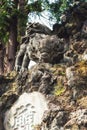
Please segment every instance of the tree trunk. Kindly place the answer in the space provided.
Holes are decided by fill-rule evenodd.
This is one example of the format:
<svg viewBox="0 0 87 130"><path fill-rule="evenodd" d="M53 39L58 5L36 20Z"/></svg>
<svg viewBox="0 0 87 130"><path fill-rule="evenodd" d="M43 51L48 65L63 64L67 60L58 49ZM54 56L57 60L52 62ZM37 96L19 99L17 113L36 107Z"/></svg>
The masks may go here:
<svg viewBox="0 0 87 130"><path fill-rule="evenodd" d="M41 2L37 1L34 2L30 4L28 4L28 0L19 0L19 9L21 13L21 15L18 20L20 21L18 21L19 27L19 34L20 36L24 36L25 34L26 24L28 20L28 14L31 12L36 12L34 11L41 12L42 10Z"/></svg>
<svg viewBox="0 0 87 130"><path fill-rule="evenodd" d="M12 15L10 22L10 26L9 37L8 50L8 72L12 71L14 68L15 63L15 59L17 48L17 42L18 44L17 39L17 20L18 22L17 18L17 14L13 14L15 15ZM18 0L14 0L14 7L12 8L17 9L18 5Z"/></svg>
<svg viewBox="0 0 87 130"><path fill-rule="evenodd" d="M9 70L7 71L12 71L14 69L15 59L17 48L17 17L16 16L12 18L10 26L9 40L8 49L8 68Z"/></svg>
<svg viewBox="0 0 87 130"><path fill-rule="evenodd" d="M4 49L2 43L0 45L0 75L4 74Z"/></svg>
<svg viewBox="0 0 87 130"><path fill-rule="evenodd" d="M20 36L24 36L25 34L26 24L28 19L28 15L25 10L25 6L26 7L28 1L26 0L19 0L19 10L21 13L21 15L18 19L18 31Z"/></svg>

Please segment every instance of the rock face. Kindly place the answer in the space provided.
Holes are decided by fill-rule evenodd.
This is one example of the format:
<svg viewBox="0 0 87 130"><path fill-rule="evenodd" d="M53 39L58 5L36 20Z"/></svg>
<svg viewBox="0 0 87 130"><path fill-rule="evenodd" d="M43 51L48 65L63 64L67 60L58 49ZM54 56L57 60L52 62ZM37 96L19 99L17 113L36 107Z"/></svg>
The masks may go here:
<svg viewBox="0 0 87 130"><path fill-rule="evenodd" d="M29 58L34 61L38 62L47 63L54 63L52 64L60 62L61 59L63 59L64 49L64 43L63 39L59 39L56 35L51 36L38 34L36 33L34 36L34 38L32 38L29 44L28 49Z"/></svg>
<svg viewBox="0 0 87 130"><path fill-rule="evenodd" d="M16 59L15 68L17 70L26 70L28 67L28 63L29 65L30 60L37 62L45 63L49 63L54 64L59 62L63 59L63 55L65 51L65 41L62 39L58 38L58 36L56 35L46 35L45 32L41 33L37 31L36 34L34 31L34 33L30 35L28 33L27 40L28 38L29 37L29 38L30 39L25 41L21 46ZM20 60L23 59L23 61Z"/></svg>
<svg viewBox="0 0 87 130"><path fill-rule="evenodd" d="M37 23L29 23L26 30L26 34L23 38L22 36L20 49L17 55L17 57L15 63L15 67L16 71L22 70L23 71L27 69L28 69L28 64L29 66L30 59L34 61L39 61L39 57L38 56L39 52L37 52L39 48L38 49L40 41L47 35L51 35L51 30L47 27L44 25ZM31 47L32 41L34 45ZM33 52L35 53L33 56Z"/></svg>
<svg viewBox="0 0 87 130"><path fill-rule="evenodd" d="M87 124L87 109L81 109L83 110L78 110L74 112L71 112L70 117L69 123L68 121L66 125L64 126L66 127L70 127L70 125L73 126L75 124L77 124L77 129L75 130L79 129L78 125L79 127L80 125L82 130L83 126Z"/></svg>
<svg viewBox="0 0 87 130"><path fill-rule="evenodd" d="M49 34L49 29L46 30L46 26L43 30L40 30L42 25L36 24L35 28L33 23L27 30L28 31L26 35L22 40L22 45L17 56L16 65L17 69L21 69L21 65L23 65L22 67L23 71L17 72L14 71L4 77L0 77L0 96L1 94L0 101L0 130L8 130L7 119L8 115L10 115L12 110L16 103L18 109L17 114L15 109L13 116L16 112L18 119L19 115L18 112L20 112L19 105L17 105L18 101L23 93L28 93L29 97L25 96L27 97L22 99L26 100L25 104L22 108L28 110L28 108L34 110L32 107L33 106L39 110L39 114L42 110L42 114L36 115L35 119L40 116L40 122L35 125L34 130L87 130L87 2L79 2L73 5L66 13L65 11L64 17L66 17L61 25L57 24L53 25L53 30ZM34 105L34 100L30 106L26 104L30 102L30 95L34 96L34 93L41 93L38 100L45 103L45 101L47 106L44 112L42 103L37 107L37 104ZM29 63L30 59L38 62L32 67L28 70L25 69ZM25 60L21 60L21 64L19 61L22 53L24 57L21 57ZM32 123L29 124L29 130L32 130L31 125ZM28 130L27 126L22 130ZM18 130L20 129L19 121L18 124ZM38 104L38 101L36 101L37 97L35 97L35 100ZM44 102L43 97L46 97ZM10 114L4 114L9 112ZM17 127L13 127L16 129ZM9 120L12 121L13 119ZM29 123L28 121L25 122ZM30 35L30 37L27 36Z"/></svg>

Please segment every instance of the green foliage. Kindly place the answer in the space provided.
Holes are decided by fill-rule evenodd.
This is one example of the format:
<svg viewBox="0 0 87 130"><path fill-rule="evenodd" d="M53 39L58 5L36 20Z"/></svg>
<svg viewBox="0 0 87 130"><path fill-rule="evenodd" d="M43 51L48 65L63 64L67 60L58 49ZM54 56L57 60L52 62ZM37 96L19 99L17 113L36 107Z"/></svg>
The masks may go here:
<svg viewBox="0 0 87 130"><path fill-rule="evenodd" d="M65 88L66 89L64 85L66 80L66 76L65 71L66 71L65 66L61 66L61 65L56 64L50 69L54 76L54 77L58 78L57 79L56 83L54 87L53 94L59 96L64 93L62 92L65 92Z"/></svg>
<svg viewBox="0 0 87 130"><path fill-rule="evenodd" d="M1 0L0 7L0 41L1 39L3 43L6 43L8 40L8 35L9 37L8 31L9 25L9 21L11 17L10 10L12 6L13 5L9 3L12 2L10 0L6 1L8 0L3 0L2 2Z"/></svg>
<svg viewBox="0 0 87 130"><path fill-rule="evenodd" d="M65 89L63 84L61 80L59 80L57 84L56 86L55 84L54 90L53 94L54 92L54 95L59 96L65 92Z"/></svg>
<svg viewBox="0 0 87 130"><path fill-rule="evenodd" d="M11 19L13 16L17 16L17 18L21 20L19 20L20 22L20 27L24 26L25 27L26 25L28 13L31 12L35 11L40 12L44 10L46 10L50 12L50 14L53 14L51 15L50 16L50 20L51 20L55 17L59 23L60 19L60 17L64 12L66 10L70 7L74 5L75 1L76 0L55 0L55 2L51 2L50 4L49 0L43 0L35 1L34 3L34 0L30 0L31 3L29 4L27 4L28 0L25 1L24 9L23 11L18 8L17 5L18 0L14 1L10 0L0 0L0 38L2 39L4 39L2 38L7 39L8 35L7 32L9 32L9 28ZM77 2L87 2L87 0L80 0ZM7 40L2 40L5 41Z"/></svg>
<svg viewBox="0 0 87 130"><path fill-rule="evenodd" d="M78 4L80 2L87 2L87 0L55 0L55 2L49 3L49 0L44 0L44 9L45 9L51 12L52 15L56 18L57 22L60 22L60 17L63 13L76 4Z"/></svg>
<svg viewBox="0 0 87 130"><path fill-rule="evenodd" d="M41 1L37 1L30 4L27 4L28 0L25 1L25 0L24 1L23 5L21 6L24 6L21 11L20 7L17 5L20 4L18 0L13 1L11 0L1 0L0 3L0 40L4 41L2 42L7 42L9 30L10 24L12 19L16 17L18 20L19 28L21 28L17 31L21 31L21 32L25 30L26 22L27 24L28 13L32 11L41 11ZM18 35L20 34L19 32Z"/></svg>
<svg viewBox="0 0 87 130"><path fill-rule="evenodd" d="M60 96L65 90L63 87L61 88L56 89L54 93L56 96ZM57 85L56 87L58 87Z"/></svg>

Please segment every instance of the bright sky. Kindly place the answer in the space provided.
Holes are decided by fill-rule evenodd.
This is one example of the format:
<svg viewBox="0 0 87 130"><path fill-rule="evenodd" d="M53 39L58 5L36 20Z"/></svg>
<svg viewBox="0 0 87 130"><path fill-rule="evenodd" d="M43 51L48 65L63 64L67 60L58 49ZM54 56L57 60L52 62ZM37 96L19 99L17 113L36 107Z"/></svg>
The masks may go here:
<svg viewBox="0 0 87 130"><path fill-rule="evenodd" d="M38 22L47 26L52 29L53 24L57 21L53 20L55 21L51 20L53 21L49 21L49 12L45 11L41 13L41 16L36 15L38 14L32 14L34 13L29 14L29 22Z"/></svg>
<svg viewBox="0 0 87 130"><path fill-rule="evenodd" d="M38 22L47 26L51 29L52 29L53 24L57 21L54 19L55 20L51 20L49 21L50 16L49 18L50 14L51 13L47 11L43 11L40 16L35 13L33 13L29 14L29 22ZM57 1L55 0L49 0L50 3ZM37 0L33 0L35 1ZM29 3L30 3L30 2L29 1Z"/></svg>

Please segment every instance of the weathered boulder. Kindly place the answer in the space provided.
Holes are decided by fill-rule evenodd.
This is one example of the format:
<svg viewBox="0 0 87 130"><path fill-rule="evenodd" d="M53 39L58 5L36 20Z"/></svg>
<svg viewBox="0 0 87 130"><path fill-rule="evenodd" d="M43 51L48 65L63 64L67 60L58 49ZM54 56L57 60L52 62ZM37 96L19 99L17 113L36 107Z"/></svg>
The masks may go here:
<svg viewBox="0 0 87 130"><path fill-rule="evenodd" d="M75 87L73 86L77 87L80 86L78 87L82 86L80 87L85 86L86 88L87 84L86 82L87 78L87 62L86 61L82 61L78 63L74 66L68 67L66 70L66 76L68 80L68 85L71 87Z"/></svg>
<svg viewBox="0 0 87 130"><path fill-rule="evenodd" d="M87 75L85 70L87 69L86 64L86 62L82 62L84 63L78 63L77 65L73 66L74 70L73 69L69 69L71 70L66 75L67 67L64 65L54 65L43 63L42 65L41 63L37 64L34 66L28 71L27 71L17 74L19 75L14 74L12 78L11 74L7 77L8 79L10 78L13 80L9 80L8 84L7 85L8 87L6 91L2 91L2 94L0 102L0 109L2 113L1 118L1 122L3 127L3 120L5 117L4 113L5 113L10 110L11 107L14 107L13 102L15 105L15 103L20 95L25 92L29 93L29 95L31 95L30 93L34 91L37 91L41 93L45 96L47 102L48 108L43 114L43 117L41 121L41 124L35 127L35 129L40 128L44 130L46 129L49 130L66 130L69 128L70 130L76 128L86 128L86 123L84 124L79 124L77 123L77 119L82 122L83 123L85 117L86 117L84 113L83 113L82 117L84 117L82 121L82 119L80 120L81 112L79 115L75 113L74 115L77 115L76 120L75 122L75 119L73 124L71 124L72 117L73 119L75 118L71 116L73 112L77 111L79 109L80 111L83 107L86 111L87 109L87 85L86 83ZM68 81L72 79L72 76L73 70L75 74L74 77L75 81L74 84L68 84ZM26 103L31 100L30 99L25 102ZM80 80L75 79L78 77ZM80 72L80 75L78 75L79 73L77 72ZM3 84L2 82L1 86ZM28 99L27 96L26 99ZM28 108L27 106L26 110Z"/></svg>
<svg viewBox="0 0 87 130"><path fill-rule="evenodd" d="M20 86L27 91L27 92L38 91L44 94L48 94L51 93L52 89L53 91L53 87L56 82L56 78L54 78L52 73L50 72L49 67L51 67L51 65L49 64L36 64L29 72L29 73L26 72L22 74L20 73L18 77L17 78L17 82L18 86ZM24 85L24 88L23 87Z"/></svg>
<svg viewBox="0 0 87 130"><path fill-rule="evenodd" d="M70 38L69 45L69 46L64 54L64 59L65 63L66 63L70 66L75 64L76 62L84 60L86 61L86 57L87 51L86 53L87 45L87 39L84 38L84 36L80 36L80 34L76 33L78 34L74 35L74 37Z"/></svg>
<svg viewBox="0 0 87 130"><path fill-rule="evenodd" d="M78 1L78 2L75 3L74 1L74 3L71 7L70 5L70 8L64 12L60 18L62 23L63 24L58 24L56 23L53 27L53 29L54 33L58 34L58 36L62 38L66 37L64 38L69 38L70 36L74 36L78 31L79 33L81 29L85 30L83 34L85 35L83 36L87 38L86 32L86 28L83 27L86 27L82 25L85 24L87 27L86 23L87 19L87 2L82 2Z"/></svg>
<svg viewBox="0 0 87 130"><path fill-rule="evenodd" d="M57 108L55 108L44 113L42 122L42 126L44 129L51 130L62 130L65 128L63 127L64 125L67 121L66 116L67 118L67 113L66 112L62 110L58 110L58 106Z"/></svg>
<svg viewBox="0 0 87 130"><path fill-rule="evenodd" d="M75 112L71 112L70 115L69 119L70 119L65 125L66 130L67 128L71 130L71 129L75 130L73 129L77 130L81 129L82 130L86 130L87 126L86 128L87 124L87 109L81 109L77 110Z"/></svg>

